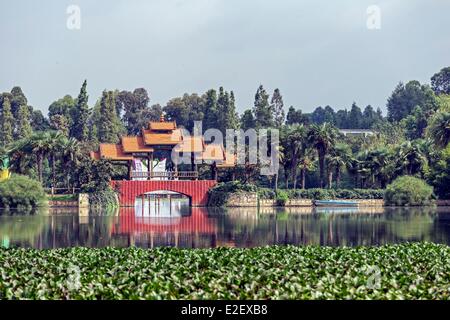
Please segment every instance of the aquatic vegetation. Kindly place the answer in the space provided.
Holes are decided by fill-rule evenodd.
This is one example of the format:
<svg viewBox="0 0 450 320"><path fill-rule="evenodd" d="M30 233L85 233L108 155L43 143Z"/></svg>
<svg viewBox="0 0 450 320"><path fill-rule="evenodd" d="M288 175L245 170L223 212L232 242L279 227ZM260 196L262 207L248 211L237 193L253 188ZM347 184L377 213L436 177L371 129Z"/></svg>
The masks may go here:
<svg viewBox="0 0 450 320"><path fill-rule="evenodd" d="M374 247L337 248L310 246L297 247L291 246L277 246L246 249L223 248L213 249L179 249L173 248L147 249L128 248L124 249L112 248L93 249L75 248L48 250L20 249L0 249L0 298L7 299L450 299L450 247L431 243L405 243L405 244Z"/></svg>

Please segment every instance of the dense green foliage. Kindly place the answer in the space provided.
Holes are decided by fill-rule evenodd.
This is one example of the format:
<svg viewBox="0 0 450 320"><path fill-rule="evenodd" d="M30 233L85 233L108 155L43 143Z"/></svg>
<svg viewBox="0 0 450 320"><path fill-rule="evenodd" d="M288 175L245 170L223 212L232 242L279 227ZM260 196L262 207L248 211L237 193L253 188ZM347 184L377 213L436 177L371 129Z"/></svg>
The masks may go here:
<svg viewBox="0 0 450 320"><path fill-rule="evenodd" d="M89 136L89 108L87 103L88 101L88 97L86 89L87 85L86 79L83 84L76 102L76 105L73 111L73 129L71 135L78 140L83 142L88 140Z"/></svg>
<svg viewBox="0 0 450 320"><path fill-rule="evenodd" d="M125 249L104 248L100 249L76 248L49 250L19 249L0 249L0 271L3 276L0 280L0 297L6 299L449 299L450 267L450 250L448 246L429 243L408 243L399 245L389 245L378 247L337 248L308 246L302 247L270 247L246 249L221 248L217 249L178 249L174 248L146 249L129 248Z"/></svg>
<svg viewBox="0 0 450 320"><path fill-rule="evenodd" d="M46 201L46 195L40 183L25 176L13 174L10 179L0 182L0 208L13 209L29 209L45 205Z"/></svg>
<svg viewBox="0 0 450 320"><path fill-rule="evenodd" d="M291 189L283 190L277 190L278 194L281 191L286 194L288 199L310 199L315 200L338 199L383 199L385 190L379 189L330 189L313 188L309 189L299 189L295 190ZM258 193L259 197L263 199L277 199L277 193L273 189L265 188L259 188Z"/></svg>
<svg viewBox="0 0 450 320"><path fill-rule="evenodd" d="M91 163L87 159L88 151L97 150L99 142L117 143L122 135L139 135L149 120L158 120L162 115L191 131L195 121L203 121L203 129L216 128L223 132L227 129L279 129L280 141L278 159L281 165L279 171L272 176L260 175L263 160L256 165L240 164L235 169L218 170L218 181L238 180L244 183L253 183L261 187L292 189L302 188L383 189L396 178L405 175L412 175L425 180L435 188L436 195L442 198L450 196L448 185L448 159L445 150L450 140L450 97L448 93L448 68L444 68L431 78L431 86L414 81L399 84L387 100L388 117L383 117L381 110L368 105L363 110L355 101L348 109L336 110L331 106L317 107L312 113L304 113L292 105L288 110L286 120L282 93L277 87L271 95L261 84L256 91L252 108L243 111L239 116L236 111L238 107L232 90L210 89L202 94L190 93L171 99L163 107L158 104L150 106L150 96L145 88L137 88L132 91L106 90L93 106L88 106L87 81L83 82L77 99L67 95L50 104L47 117L30 106L20 86L0 95L0 141L1 153L10 156L12 171L41 181L44 186L91 188L85 185L90 179L78 178L79 167L85 167ZM373 129L373 135L367 136L342 135L336 128ZM212 168L205 164L197 165L202 177L213 176ZM109 176L124 178L124 166L117 165Z"/></svg>
<svg viewBox="0 0 450 320"><path fill-rule="evenodd" d="M11 110L11 105L7 96L3 100L3 106L2 115L0 119L1 121L0 125L1 129L0 134L0 140L6 145L10 144L13 140L14 119Z"/></svg>
<svg viewBox="0 0 450 320"><path fill-rule="evenodd" d="M450 95L450 67L446 67L446 68L441 69L438 73L434 74L431 79L431 84L432 88L436 94L445 94Z"/></svg>
<svg viewBox="0 0 450 320"><path fill-rule="evenodd" d="M387 205L404 206L413 206L430 205L432 202L433 188L424 181L418 178L409 176L402 176L393 181L392 183L387 186L385 194L385 202Z"/></svg>
<svg viewBox="0 0 450 320"><path fill-rule="evenodd" d="M215 207L219 207L225 205L230 195L234 193L245 192L256 192L258 188L252 184L244 184L239 181L230 181L232 182L220 183L215 186L208 191L208 206Z"/></svg>

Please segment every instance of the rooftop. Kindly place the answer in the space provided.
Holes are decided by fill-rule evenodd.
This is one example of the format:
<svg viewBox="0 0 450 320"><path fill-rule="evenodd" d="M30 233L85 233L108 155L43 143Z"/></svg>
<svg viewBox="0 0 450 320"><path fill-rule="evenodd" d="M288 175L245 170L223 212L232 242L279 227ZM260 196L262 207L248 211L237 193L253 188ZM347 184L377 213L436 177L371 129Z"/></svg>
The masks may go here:
<svg viewBox="0 0 450 320"><path fill-rule="evenodd" d="M120 144L100 144L100 158L106 159L117 160L122 160L124 161L133 160L133 156L129 154L124 153Z"/></svg>
<svg viewBox="0 0 450 320"><path fill-rule="evenodd" d="M121 141L123 150L126 153L138 153L142 152L144 153L153 152L154 150L152 147L146 146L142 137L136 136L124 136L126 137L122 137Z"/></svg>

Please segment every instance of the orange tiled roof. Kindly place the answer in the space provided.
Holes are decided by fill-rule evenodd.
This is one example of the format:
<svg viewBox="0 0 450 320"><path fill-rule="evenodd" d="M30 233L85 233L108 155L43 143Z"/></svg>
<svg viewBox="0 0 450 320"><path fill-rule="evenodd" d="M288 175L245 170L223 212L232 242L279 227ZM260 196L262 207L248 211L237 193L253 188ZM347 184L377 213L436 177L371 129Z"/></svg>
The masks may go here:
<svg viewBox="0 0 450 320"><path fill-rule="evenodd" d="M143 129L143 133L144 141L145 145L177 145L182 139L181 134L181 130L178 129L174 130L170 133L161 133L150 130Z"/></svg>
<svg viewBox="0 0 450 320"><path fill-rule="evenodd" d="M198 136L189 136L187 137L183 137L183 139L174 149L175 152L192 152L199 153L203 152L204 148L204 142L202 137Z"/></svg>
<svg viewBox="0 0 450 320"><path fill-rule="evenodd" d="M123 160L121 161L129 160L133 160L133 158L131 155L127 154L124 153L120 144L100 144L100 157L103 158L113 160Z"/></svg>
<svg viewBox="0 0 450 320"><path fill-rule="evenodd" d="M154 121L150 121L149 124L149 129L153 131L168 131L175 130L177 126L175 121L165 122L167 121L158 121L160 122Z"/></svg>
<svg viewBox="0 0 450 320"><path fill-rule="evenodd" d="M99 152L91 151L90 153L90 157L94 160L98 160L100 159L100 155Z"/></svg>
<svg viewBox="0 0 450 320"><path fill-rule="evenodd" d="M121 140L123 152L128 153L137 153L142 152L146 153L155 151L154 150L154 149L150 147L145 145L143 138L138 136L125 136L121 138Z"/></svg>
<svg viewBox="0 0 450 320"><path fill-rule="evenodd" d="M223 146L218 144L209 144L205 146L205 149L201 156L202 159L205 160L215 161L218 163L222 163L224 160L224 153Z"/></svg>

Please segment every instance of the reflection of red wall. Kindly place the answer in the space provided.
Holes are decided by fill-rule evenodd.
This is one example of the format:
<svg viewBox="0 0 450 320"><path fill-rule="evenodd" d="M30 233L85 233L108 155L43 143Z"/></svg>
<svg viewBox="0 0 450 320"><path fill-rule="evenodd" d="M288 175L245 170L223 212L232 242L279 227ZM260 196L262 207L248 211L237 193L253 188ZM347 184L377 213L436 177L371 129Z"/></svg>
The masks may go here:
<svg viewBox="0 0 450 320"><path fill-rule="evenodd" d="M178 181L132 181L124 180L122 181L111 181L112 187L119 191L119 201L121 206L134 207L135 198L140 195L148 192L160 190L165 190L177 192L184 194L190 197L192 206L207 206L207 191L217 183L213 180Z"/></svg>
<svg viewBox="0 0 450 320"><path fill-rule="evenodd" d="M176 232L181 233L190 233L213 234L218 230L214 219L208 218L206 209L200 208L192 208L192 213L189 217L174 218L175 223L171 224L158 224L156 219L150 219L142 218L135 214L135 208L121 208L119 214L119 225L114 224L112 230L112 234L125 234L148 233L172 233ZM161 218L161 223L164 220L171 219L169 218Z"/></svg>

